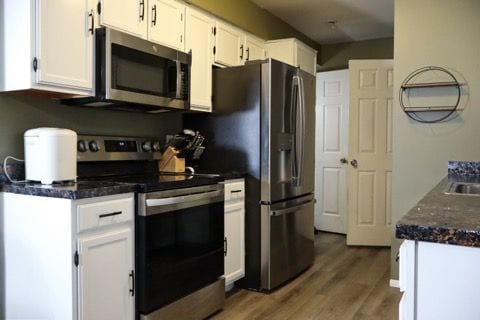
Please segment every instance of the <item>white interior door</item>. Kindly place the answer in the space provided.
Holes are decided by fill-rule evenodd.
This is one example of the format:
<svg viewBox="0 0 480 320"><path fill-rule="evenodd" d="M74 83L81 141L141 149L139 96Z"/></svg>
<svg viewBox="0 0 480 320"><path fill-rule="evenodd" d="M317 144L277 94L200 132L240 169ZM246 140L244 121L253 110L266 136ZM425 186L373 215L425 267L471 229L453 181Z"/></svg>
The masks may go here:
<svg viewBox="0 0 480 320"><path fill-rule="evenodd" d="M348 220L347 245L366 245L389 246L391 241L391 191L392 169L392 105L393 83L393 60L351 60L349 63L350 77L349 148L349 166L347 174L348 184Z"/></svg>
<svg viewBox="0 0 480 320"><path fill-rule="evenodd" d="M317 73L316 97L316 124L315 197L317 201L315 208L315 227L319 230L346 234L347 225L347 193L346 174L347 164L341 160L347 158L348 144L349 70L336 71Z"/></svg>

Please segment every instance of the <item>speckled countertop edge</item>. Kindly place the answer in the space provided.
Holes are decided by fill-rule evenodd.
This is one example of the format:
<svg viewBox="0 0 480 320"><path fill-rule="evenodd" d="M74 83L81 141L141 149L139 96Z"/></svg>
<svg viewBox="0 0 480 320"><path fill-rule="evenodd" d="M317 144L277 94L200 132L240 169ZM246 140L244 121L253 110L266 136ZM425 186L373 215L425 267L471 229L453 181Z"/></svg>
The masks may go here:
<svg viewBox="0 0 480 320"><path fill-rule="evenodd" d="M446 194L449 184L455 182L465 182L480 183L480 175L462 175L450 174L439 183L403 217L396 223L396 237L400 239L405 239L449 244L467 246L480 247L480 196L468 195L464 195Z"/></svg>
<svg viewBox="0 0 480 320"><path fill-rule="evenodd" d="M74 200L112 195L134 192L136 188L135 184L98 182L85 184L81 182L70 185L43 185L36 183L5 183L0 186L0 191L3 192L27 195L36 196L60 198Z"/></svg>

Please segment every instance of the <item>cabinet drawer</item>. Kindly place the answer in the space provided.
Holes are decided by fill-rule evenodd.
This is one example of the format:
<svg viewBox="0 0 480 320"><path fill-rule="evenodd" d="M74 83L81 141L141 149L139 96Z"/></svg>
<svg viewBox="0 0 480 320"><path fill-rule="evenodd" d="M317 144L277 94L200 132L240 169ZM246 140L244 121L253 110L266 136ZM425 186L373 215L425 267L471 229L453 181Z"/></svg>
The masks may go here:
<svg viewBox="0 0 480 320"><path fill-rule="evenodd" d="M243 199L245 196L245 185L243 181L238 181L240 182L232 182L228 183L228 181L225 185L225 201L240 199Z"/></svg>
<svg viewBox="0 0 480 320"><path fill-rule="evenodd" d="M133 219L133 215L134 205L133 198L126 198L122 199L118 199L86 204L82 204L77 206L78 231L114 224L131 220Z"/></svg>

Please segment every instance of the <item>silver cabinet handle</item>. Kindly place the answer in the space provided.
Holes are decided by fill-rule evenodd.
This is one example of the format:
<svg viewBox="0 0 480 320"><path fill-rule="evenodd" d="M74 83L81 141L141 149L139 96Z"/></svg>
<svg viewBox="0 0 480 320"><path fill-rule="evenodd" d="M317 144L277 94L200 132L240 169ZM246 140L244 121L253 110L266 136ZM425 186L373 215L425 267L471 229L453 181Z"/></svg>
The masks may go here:
<svg viewBox="0 0 480 320"><path fill-rule="evenodd" d="M354 160L351 160L350 164L355 168L359 167L358 166L358 163L356 159L352 159Z"/></svg>
<svg viewBox="0 0 480 320"><path fill-rule="evenodd" d="M152 8L152 21L151 21L153 26L156 26L157 14L157 12L156 5L153 5Z"/></svg>
<svg viewBox="0 0 480 320"><path fill-rule="evenodd" d="M88 16L90 19L90 26L88 30L91 34L92 36L94 33L94 28L95 24L94 19L94 11L92 10L90 10L90 14L89 12Z"/></svg>
<svg viewBox="0 0 480 320"><path fill-rule="evenodd" d="M139 4L140 6L140 13L139 17L142 22L144 20L145 10L145 0L141 0Z"/></svg>

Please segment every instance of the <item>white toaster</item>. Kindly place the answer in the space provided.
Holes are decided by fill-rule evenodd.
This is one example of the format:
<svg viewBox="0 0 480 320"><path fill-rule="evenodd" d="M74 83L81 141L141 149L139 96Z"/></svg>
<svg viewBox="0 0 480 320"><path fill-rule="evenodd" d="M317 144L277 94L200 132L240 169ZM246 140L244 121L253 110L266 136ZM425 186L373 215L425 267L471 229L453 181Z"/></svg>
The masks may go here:
<svg viewBox="0 0 480 320"><path fill-rule="evenodd" d="M69 129L51 128L37 128L28 130L24 134L25 172L26 180L33 181L39 181L43 184L51 184L55 182L76 181L77 171L77 133Z"/></svg>

